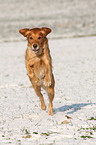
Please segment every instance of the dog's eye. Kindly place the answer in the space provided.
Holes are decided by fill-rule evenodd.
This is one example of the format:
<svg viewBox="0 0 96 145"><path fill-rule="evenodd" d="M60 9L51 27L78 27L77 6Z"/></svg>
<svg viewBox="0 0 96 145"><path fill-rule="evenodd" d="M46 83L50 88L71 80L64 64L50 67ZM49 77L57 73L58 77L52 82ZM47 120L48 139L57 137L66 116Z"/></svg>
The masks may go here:
<svg viewBox="0 0 96 145"><path fill-rule="evenodd" d="M38 39L41 39L41 37L38 37Z"/></svg>
<svg viewBox="0 0 96 145"><path fill-rule="evenodd" d="M33 39L31 36L30 39Z"/></svg>

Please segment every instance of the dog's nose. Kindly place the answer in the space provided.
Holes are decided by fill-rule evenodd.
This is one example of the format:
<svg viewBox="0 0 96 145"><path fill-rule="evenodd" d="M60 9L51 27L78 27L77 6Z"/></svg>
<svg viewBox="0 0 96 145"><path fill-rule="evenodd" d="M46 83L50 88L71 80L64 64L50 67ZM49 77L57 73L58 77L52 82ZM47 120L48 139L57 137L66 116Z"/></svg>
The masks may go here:
<svg viewBox="0 0 96 145"><path fill-rule="evenodd" d="M36 48L37 48L37 44L34 44L33 47Z"/></svg>

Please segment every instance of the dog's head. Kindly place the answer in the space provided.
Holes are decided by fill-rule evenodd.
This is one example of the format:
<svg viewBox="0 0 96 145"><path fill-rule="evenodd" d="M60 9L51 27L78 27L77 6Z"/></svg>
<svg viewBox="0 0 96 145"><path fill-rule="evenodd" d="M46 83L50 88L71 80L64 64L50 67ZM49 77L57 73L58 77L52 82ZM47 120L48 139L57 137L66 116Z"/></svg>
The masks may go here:
<svg viewBox="0 0 96 145"><path fill-rule="evenodd" d="M32 49L33 52L34 50L34 53L39 54L43 53L42 52L43 47L44 43L45 42L47 38L46 37L51 31L51 29L46 27L41 27L43 28L37 28L29 29L27 28L19 30L20 33L25 37L27 37L28 43L28 47Z"/></svg>

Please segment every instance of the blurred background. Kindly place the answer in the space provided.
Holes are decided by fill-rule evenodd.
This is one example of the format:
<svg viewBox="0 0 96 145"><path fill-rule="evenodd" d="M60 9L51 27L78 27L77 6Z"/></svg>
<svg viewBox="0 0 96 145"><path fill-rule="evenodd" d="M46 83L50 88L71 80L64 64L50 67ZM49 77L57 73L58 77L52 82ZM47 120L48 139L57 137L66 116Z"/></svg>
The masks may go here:
<svg viewBox="0 0 96 145"><path fill-rule="evenodd" d="M18 33L19 29L24 28L31 27L29 28L35 27L39 27L46 26L52 28L53 32L49 37L52 38L60 38L75 37L96 35L96 0L4 0L0 0L0 42L5 41L3 42L10 41L20 41L25 39Z"/></svg>

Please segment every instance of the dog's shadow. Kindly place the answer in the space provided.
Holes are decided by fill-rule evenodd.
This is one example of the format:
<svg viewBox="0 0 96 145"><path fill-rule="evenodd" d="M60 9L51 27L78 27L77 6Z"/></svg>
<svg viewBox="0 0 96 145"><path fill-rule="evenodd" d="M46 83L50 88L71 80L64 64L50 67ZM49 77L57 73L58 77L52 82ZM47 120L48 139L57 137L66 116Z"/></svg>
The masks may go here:
<svg viewBox="0 0 96 145"><path fill-rule="evenodd" d="M86 106L91 105L93 104L91 103L82 103L78 104L75 104L62 106L58 108L54 108L53 110L55 115L57 112L63 112L67 111L67 114L74 114L72 113L76 112Z"/></svg>

